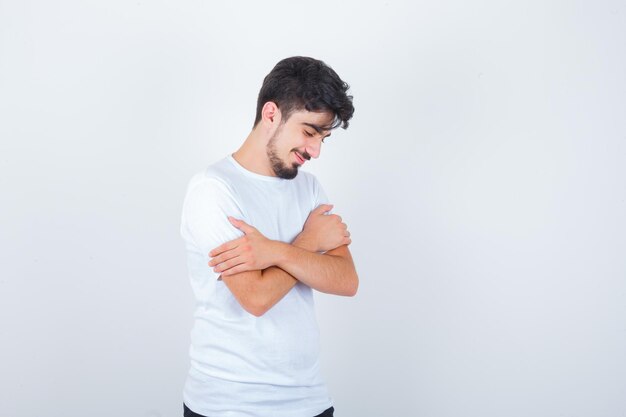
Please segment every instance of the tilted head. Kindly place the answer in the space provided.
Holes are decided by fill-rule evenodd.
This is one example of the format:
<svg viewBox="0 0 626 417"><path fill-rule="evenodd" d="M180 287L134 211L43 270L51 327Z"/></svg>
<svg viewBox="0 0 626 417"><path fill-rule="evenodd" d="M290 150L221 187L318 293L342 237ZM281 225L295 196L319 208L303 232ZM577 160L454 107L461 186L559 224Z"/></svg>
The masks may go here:
<svg viewBox="0 0 626 417"><path fill-rule="evenodd" d="M254 124L255 128L263 120L273 119L275 113L280 113L280 123L269 140L267 147L267 154L275 175L287 179L295 178L298 168L307 160L319 156L321 144L330 131L338 127L347 128L354 112L351 95L347 95L348 84L341 80L334 70L321 61L312 58L299 56L287 58L279 62L265 78L258 97L256 116Z"/></svg>

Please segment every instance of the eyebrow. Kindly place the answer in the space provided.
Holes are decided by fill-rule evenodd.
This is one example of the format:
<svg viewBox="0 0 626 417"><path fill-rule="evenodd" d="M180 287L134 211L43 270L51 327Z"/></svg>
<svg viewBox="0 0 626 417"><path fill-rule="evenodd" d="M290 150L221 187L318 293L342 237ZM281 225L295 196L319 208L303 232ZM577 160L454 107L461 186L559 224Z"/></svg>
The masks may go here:
<svg viewBox="0 0 626 417"><path fill-rule="evenodd" d="M324 131L328 131L331 129L325 129L325 128L315 124L304 122L301 123L304 125L312 128L319 134L323 134ZM327 137L331 136L331 133L328 134L323 137Z"/></svg>

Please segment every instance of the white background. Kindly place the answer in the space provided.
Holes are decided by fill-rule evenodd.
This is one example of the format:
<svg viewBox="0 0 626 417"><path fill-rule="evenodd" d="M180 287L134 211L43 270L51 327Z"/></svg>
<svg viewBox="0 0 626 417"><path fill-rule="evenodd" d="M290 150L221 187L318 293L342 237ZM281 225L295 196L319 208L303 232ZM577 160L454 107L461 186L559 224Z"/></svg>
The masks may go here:
<svg viewBox="0 0 626 417"><path fill-rule="evenodd" d="M185 186L193 174L238 148L252 126L258 88L277 60L296 54L323 59L351 84L356 113L349 130L335 132L325 145L320 159L309 165L350 227L361 284L357 298L317 297L325 371L339 417L558 416L626 416L626 11L625 1L386 1L372 2L50 1L0 0L0 416L180 417L193 305L178 226Z"/></svg>

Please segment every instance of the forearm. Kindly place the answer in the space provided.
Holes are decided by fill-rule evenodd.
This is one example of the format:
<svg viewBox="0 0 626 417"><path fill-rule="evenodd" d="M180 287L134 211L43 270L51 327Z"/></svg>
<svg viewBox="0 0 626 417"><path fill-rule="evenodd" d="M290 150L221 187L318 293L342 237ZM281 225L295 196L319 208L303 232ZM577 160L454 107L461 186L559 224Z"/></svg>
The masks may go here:
<svg viewBox="0 0 626 417"><path fill-rule="evenodd" d="M288 273L280 268L275 266L272 266L261 271L261 276L257 284L257 295L260 299L260 306L263 311L264 312L270 309L282 299L295 285L298 281Z"/></svg>
<svg viewBox="0 0 626 417"><path fill-rule="evenodd" d="M316 253L298 246L277 242L277 257L276 266L285 271L303 283L321 292L339 295L352 296L356 293L358 286L358 278L351 255L346 245L323 254Z"/></svg>
<svg viewBox="0 0 626 417"><path fill-rule="evenodd" d="M271 307L288 293L298 281L298 280L289 273L277 266L271 266L261 271L261 276L258 289L263 292L271 303ZM300 235L291 243L292 246L297 247L305 251L313 252L314 248L311 241L310 242Z"/></svg>
<svg viewBox="0 0 626 417"><path fill-rule="evenodd" d="M272 266L262 270L252 271L253 276L242 276L242 279L234 280L226 276L226 281L232 291L237 284L237 291L233 291L238 301L247 311L256 316L261 316L279 302L295 285L298 281L290 274L277 266ZM313 250L313 247L306 240L297 238L291 243L305 250Z"/></svg>
<svg viewBox="0 0 626 417"><path fill-rule="evenodd" d="M224 282L244 309L255 316L260 316L264 314L280 301L299 281L319 291L339 295L354 295L358 285L358 280L349 250L345 245L327 252L323 255L316 252L315 241L309 240L304 235L300 235L290 244L277 241L270 241L272 246L267 250L274 255L269 267L264 269L255 269L234 273L227 271L221 276ZM215 269L221 269L220 265Z"/></svg>

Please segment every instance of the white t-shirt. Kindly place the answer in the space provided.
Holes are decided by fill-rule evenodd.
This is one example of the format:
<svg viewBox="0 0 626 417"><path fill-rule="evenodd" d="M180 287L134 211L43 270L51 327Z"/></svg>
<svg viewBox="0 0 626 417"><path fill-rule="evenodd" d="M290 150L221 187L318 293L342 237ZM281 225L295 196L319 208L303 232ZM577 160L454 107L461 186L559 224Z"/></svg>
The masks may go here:
<svg viewBox="0 0 626 417"><path fill-rule="evenodd" d="M291 243L300 232L310 212L320 204L327 203L327 198L314 175L302 171L292 180L260 175L244 169L231 155L191 178L183 206L181 233L186 245L189 274L196 301L195 318L191 336L191 367L184 390L184 403L195 412L211 417L313 417L333 405L320 374L319 353L319 337L311 288L298 282L285 297L261 317L255 317L242 308L224 283L208 264L208 252L223 243L238 238L243 234L227 220L228 215L242 220L258 229L266 238Z"/></svg>

